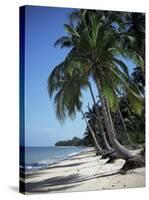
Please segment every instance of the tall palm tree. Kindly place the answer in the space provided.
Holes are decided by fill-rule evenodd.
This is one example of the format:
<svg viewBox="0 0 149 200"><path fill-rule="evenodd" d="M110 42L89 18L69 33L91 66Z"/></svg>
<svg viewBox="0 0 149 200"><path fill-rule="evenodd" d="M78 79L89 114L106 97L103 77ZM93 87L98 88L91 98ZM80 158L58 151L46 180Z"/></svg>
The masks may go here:
<svg viewBox="0 0 149 200"><path fill-rule="evenodd" d="M141 112L141 99L137 92L128 86L130 86L127 69L126 65L117 57L121 55L126 57L130 55L133 59L137 60L136 53L130 52L122 49L119 41L120 38L115 29L109 27L109 24L105 23L101 16L93 12L89 11L84 11L80 13L79 19L77 25L71 25L65 24L64 27L69 36L65 36L56 41L55 45L60 45L61 48L65 47L71 47L71 51L67 56L64 62L65 68L69 74L73 77L75 73L73 72L77 69L79 71L79 75L82 75L87 81L91 75L94 80L98 90L98 94L100 98L101 104L104 120L105 126L107 130L108 136L113 147L116 151L119 157L126 159L126 160L132 156L129 150L120 144L117 140L115 136L114 132L112 128L113 124L110 121L109 113L107 111L107 102L111 108L116 109L118 104L116 91L117 87L124 87L128 94L129 99L131 99L130 103L134 110L139 113ZM67 101L67 105L62 105L63 113L69 112L69 104ZM51 94L51 75L49 81L49 91ZM75 97L78 102L79 95ZM57 91L57 88L53 89ZM71 95L68 93L69 97Z"/></svg>
<svg viewBox="0 0 149 200"><path fill-rule="evenodd" d="M103 153L103 152L97 141L95 133L91 126L88 122L84 113L82 110L82 103L81 98L82 96L81 89L85 88L89 85L86 79L78 70L78 68L72 70L68 69L65 62L63 62L55 68L49 77L48 82L48 89L50 97L52 96L54 92L56 92L55 99L54 98L56 110L56 115L58 119L62 123L63 123L66 117L66 113L72 120L75 116L77 111L80 111L91 133L95 145L98 153Z"/></svg>
<svg viewBox="0 0 149 200"><path fill-rule="evenodd" d="M90 82L88 82L89 90L92 97L93 103L95 110L98 120L99 127L101 131L101 135L103 140L104 148L109 151L110 149L111 151L111 148L107 140L105 133L104 128L102 124L101 118L98 107L97 103L94 96L92 88Z"/></svg>

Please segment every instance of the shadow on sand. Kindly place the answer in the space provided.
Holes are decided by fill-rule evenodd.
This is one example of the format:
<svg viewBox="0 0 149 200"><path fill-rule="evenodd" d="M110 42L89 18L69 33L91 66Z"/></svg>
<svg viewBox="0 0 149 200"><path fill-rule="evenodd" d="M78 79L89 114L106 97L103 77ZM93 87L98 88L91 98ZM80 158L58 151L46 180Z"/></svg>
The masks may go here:
<svg viewBox="0 0 149 200"><path fill-rule="evenodd" d="M101 178L118 174L118 172L113 172L113 173L96 175L92 176L81 176L78 174L70 175L63 177L64 176L59 176L52 178L43 180L43 181L34 182L30 182L25 184L26 192L30 193L34 193L49 192L63 191L67 189L77 187L75 186L81 185L84 181L88 181L89 180Z"/></svg>
<svg viewBox="0 0 149 200"><path fill-rule="evenodd" d="M78 166L85 163L86 162L79 162L81 163L77 163L62 165L50 166L46 169L40 170L40 171L29 174L26 174L25 177L28 178L34 178L39 176L40 175L47 174L47 171L50 169L58 169L62 168L65 169L65 167L73 167Z"/></svg>

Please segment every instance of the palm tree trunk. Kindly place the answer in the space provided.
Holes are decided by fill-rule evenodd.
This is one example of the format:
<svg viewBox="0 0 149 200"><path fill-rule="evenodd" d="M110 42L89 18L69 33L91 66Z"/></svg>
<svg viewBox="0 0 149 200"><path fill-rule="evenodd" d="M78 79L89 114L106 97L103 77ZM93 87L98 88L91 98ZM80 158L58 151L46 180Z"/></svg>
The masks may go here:
<svg viewBox="0 0 149 200"><path fill-rule="evenodd" d="M114 124L113 123L111 114L108 102L106 97L103 99L105 100L105 104L107 109L107 112L109 119L110 124L113 132L116 137L116 131L114 127Z"/></svg>
<svg viewBox="0 0 149 200"><path fill-rule="evenodd" d="M101 81L97 80L97 88L101 102L102 111L104 119L105 127L106 127L109 138L113 147L116 151L116 152L120 158L122 158L126 160L130 158L131 156L132 158L132 155L130 151L119 143L119 142L115 137L115 135L113 131L109 122L109 116L108 116L106 107L104 98L105 98L102 94L101 85L100 87L100 82Z"/></svg>
<svg viewBox="0 0 149 200"><path fill-rule="evenodd" d="M92 89L90 82L89 83L89 88L92 98L95 108L95 111L99 122L99 126L100 128L103 141L105 149L107 150L111 150L111 148L107 140L104 129L102 123L99 111L97 105L97 103L96 103L94 95Z"/></svg>
<svg viewBox="0 0 149 200"><path fill-rule="evenodd" d="M118 107L118 112L123 125L125 136L127 140L129 143L130 144L132 145L132 143L128 134L126 126L121 112L119 106Z"/></svg>
<svg viewBox="0 0 149 200"><path fill-rule="evenodd" d="M81 111L82 115L85 120L86 123L91 133L96 147L98 152L101 153L103 153L102 149L99 145L94 132L89 123L85 116L85 115L81 109Z"/></svg>

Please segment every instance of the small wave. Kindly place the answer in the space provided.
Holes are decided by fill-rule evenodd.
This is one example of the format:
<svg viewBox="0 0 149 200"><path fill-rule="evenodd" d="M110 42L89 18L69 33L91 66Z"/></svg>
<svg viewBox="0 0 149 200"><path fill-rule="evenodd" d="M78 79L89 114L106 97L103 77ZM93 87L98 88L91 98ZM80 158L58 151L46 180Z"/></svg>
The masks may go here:
<svg viewBox="0 0 149 200"><path fill-rule="evenodd" d="M86 152L91 151L96 149L93 147L87 147L87 148L82 150L81 152Z"/></svg>
<svg viewBox="0 0 149 200"><path fill-rule="evenodd" d="M87 147L89 148L82 149L81 148L79 152L75 152L68 155L68 157L70 157L78 155L82 152L87 152L95 149L91 147Z"/></svg>
<svg viewBox="0 0 149 200"><path fill-rule="evenodd" d="M48 165L36 165L32 164L34 165L26 165L25 168L26 173L27 172L36 171L42 169L44 169L48 167Z"/></svg>
<svg viewBox="0 0 149 200"><path fill-rule="evenodd" d="M80 153L82 151L78 152L75 152L68 155L68 157L71 157L76 155Z"/></svg>

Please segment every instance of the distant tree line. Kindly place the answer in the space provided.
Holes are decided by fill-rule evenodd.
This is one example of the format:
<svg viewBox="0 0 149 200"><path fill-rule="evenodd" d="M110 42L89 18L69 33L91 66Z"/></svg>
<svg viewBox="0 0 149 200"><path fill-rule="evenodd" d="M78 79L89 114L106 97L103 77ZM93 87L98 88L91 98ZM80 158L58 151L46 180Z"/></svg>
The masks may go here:
<svg viewBox="0 0 149 200"><path fill-rule="evenodd" d="M80 139L79 137L73 137L73 139L69 140L57 141L59 142L55 143L55 146L89 146L90 144L87 145L87 144L84 139Z"/></svg>

